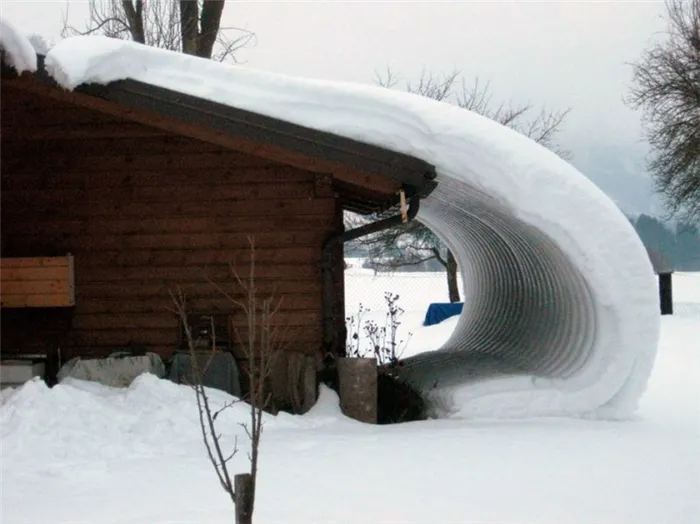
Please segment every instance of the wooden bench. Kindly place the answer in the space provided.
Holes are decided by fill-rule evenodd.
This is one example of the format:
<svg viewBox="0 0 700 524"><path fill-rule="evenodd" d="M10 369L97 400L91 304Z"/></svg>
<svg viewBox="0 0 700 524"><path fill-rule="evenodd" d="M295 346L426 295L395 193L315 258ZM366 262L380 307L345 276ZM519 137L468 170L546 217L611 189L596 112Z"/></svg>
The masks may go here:
<svg viewBox="0 0 700 524"><path fill-rule="evenodd" d="M39 257L5 258L0 259L0 308L27 308L70 307L75 305L74 278L74 263L73 256L69 254L65 256L53 257Z"/></svg>

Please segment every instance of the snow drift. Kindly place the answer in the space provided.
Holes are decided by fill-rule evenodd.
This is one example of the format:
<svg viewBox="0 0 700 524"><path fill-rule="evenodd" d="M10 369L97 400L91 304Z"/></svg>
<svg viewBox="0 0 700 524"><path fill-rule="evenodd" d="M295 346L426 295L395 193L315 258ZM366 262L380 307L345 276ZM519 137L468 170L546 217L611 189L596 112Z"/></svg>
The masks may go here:
<svg viewBox="0 0 700 524"><path fill-rule="evenodd" d="M288 77L210 61L118 40L98 37L72 37L57 44L46 56L47 71L67 90L87 82L103 84L122 79L132 79L369 143L425 160L436 166L438 187L423 203L419 216L454 252L462 272L466 305L453 335L441 349L406 360L405 377L430 393L438 405L469 415L510 415L603 414L621 417L633 411L646 385L656 353L660 321L652 268L645 250L631 225L610 199L567 162L522 135L467 110L406 93L369 86ZM6 50L25 49L25 45L6 46Z"/></svg>

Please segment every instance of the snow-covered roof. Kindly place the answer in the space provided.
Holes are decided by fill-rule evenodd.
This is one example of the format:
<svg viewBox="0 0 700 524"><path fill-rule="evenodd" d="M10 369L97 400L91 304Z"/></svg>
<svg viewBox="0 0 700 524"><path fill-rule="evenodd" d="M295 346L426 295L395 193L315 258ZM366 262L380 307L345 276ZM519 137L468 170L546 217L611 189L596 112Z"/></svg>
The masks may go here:
<svg viewBox="0 0 700 524"><path fill-rule="evenodd" d="M12 23L4 18L0 17L0 48L3 52L3 61L12 67L19 73L26 71L35 72L37 68L37 56L34 47L29 38L25 36L23 32Z"/></svg>
<svg viewBox="0 0 700 524"><path fill-rule="evenodd" d="M362 142L337 134L329 133L223 103L215 97L203 98L167 83L162 86L128 77L123 79L116 75L103 78L115 80L95 80L88 74L83 75L84 81L74 83L67 81L62 69L51 67L56 63L52 55L40 57L35 81L55 88L68 87L82 96L68 98L71 104L86 103L95 110L95 101L86 99L85 95L98 98L100 110L138 122L238 150L303 169L333 175L340 202L346 209L361 213L376 212L398 204L397 190L403 187L407 196L426 195L434 188L435 168L422 160L375 145ZM89 37L90 41L104 40L110 45L121 41ZM210 62L198 58L195 63L200 65ZM16 86L25 88L32 84L24 82ZM136 45L137 50L151 50L147 47ZM30 36L40 44L43 40ZM38 54L42 47L34 45ZM166 51L165 56L174 54Z"/></svg>
<svg viewBox="0 0 700 524"><path fill-rule="evenodd" d="M644 390L654 359L659 335L658 299L649 257L634 229L614 203L573 166L523 135L470 111L415 95L372 86L291 77L203 59L119 40L90 36L65 39L49 50L45 60L47 72L66 90L88 83L104 84L129 79L379 147L420 159L436 168L437 188L424 200L418 218L436 232L454 252L464 280L465 307L454 335L442 349L406 362L406 377L421 386L433 386L438 375L444 392L458 397L460 409L468 413L490 411L534 414L581 413L600 409L630 411ZM475 382L472 375L484 372L491 379Z"/></svg>

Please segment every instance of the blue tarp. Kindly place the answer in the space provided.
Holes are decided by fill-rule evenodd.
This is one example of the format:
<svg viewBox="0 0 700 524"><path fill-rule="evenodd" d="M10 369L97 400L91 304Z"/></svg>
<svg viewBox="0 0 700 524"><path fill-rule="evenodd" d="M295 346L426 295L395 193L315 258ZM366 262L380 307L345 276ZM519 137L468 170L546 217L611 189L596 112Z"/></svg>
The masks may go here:
<svg viewBox="0 0 700 524"><path fill-rule="evenodd" d="M434 303L430 304L426 313L423 325L427 326L437 324L452 316L459 315L462 311L464 303L462 301L457 303Z"/></svg>

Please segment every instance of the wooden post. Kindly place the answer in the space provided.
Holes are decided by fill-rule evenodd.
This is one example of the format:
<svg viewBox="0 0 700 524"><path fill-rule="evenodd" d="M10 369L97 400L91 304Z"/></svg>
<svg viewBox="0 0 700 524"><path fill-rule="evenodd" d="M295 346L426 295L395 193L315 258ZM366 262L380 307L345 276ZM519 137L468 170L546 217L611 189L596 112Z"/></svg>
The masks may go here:
<svg viewBox="0 0 700 524"><path fill-rule="evenodd" d="M252 519L254 496L254 489L252 475L248 473L238 474L234 476L235 502L235 520L236 524L252 524Z"/></svg>
<svg viewBox="0 0 700 524"><path fill-rule="evenodd" d="M341 358L337 360L338 366L339 390L341 409L345 415L359 421L373 424L377 423L378 410L377 361L373 358Z"/></svg>
<svg viewBox="0 0 700 524"><path fill-rule="evenodd" d="M658 273L660 305L661 315L672 315L673 311L672 277L672 272Z"/></svg>
<svg viewBox="0 0 700 524"><path fill-rule="evenodd" d="M305 364L302 373L302 391L303 403L301 407L302 413L306 413L315 405L317 398L316 367L314 358L307 356Z"/></svg>

